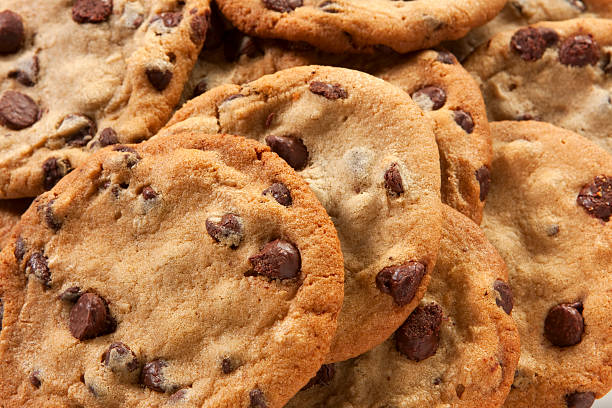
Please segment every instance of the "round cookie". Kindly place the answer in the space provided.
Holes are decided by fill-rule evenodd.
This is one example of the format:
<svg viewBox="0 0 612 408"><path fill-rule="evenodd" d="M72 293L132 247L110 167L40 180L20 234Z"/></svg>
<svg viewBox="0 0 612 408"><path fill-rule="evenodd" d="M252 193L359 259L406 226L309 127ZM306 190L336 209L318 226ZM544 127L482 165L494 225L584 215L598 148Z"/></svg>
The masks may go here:
<svg viewBox="0 0 612 408"><path fill-rule="evenodd" d="M34 197L53 186L59 179L85 161L92 151L109 144L139 142L155 134L169 119L204 41L210 13L209 0L186 0L181 2L161 0L49 0L43 4L24 0L5 0L0 7L0 143L0 198Z"/></svg>
<svg viewBox="0 0 612 408"><path fill-rule="evenodd" d="M27 199L21 199L17 200L0 200L0 250L9 242L10 232L15 225L19 222L21 216L26 210L28 208L32 201Z"/></svg>
<svg viewBox="0 0 612 408"><path fill-rule="evenodd" d="M501 406L509 391L520 354L520 341L515 323L508 314L512 309L512 295L507 282L507 272L503 261L478 227L467 218L449 207L445 207L443 234L437 263L427 292L420 305L393 336L380 346L357 358L323 367L309 385L290 401L286 408L330 407L359 408L398 407L407 408L435 407L480 408Z"/></svg>
<svg viewBox="0 0 612 408"><path fill-rule="evenodd" d="M492 122L494 156L491 187L482 225L485 233L507 263L510 284L514 291L515 307L513 314L521 336L521 356L511 392L504 406L508 408L531 407L566 408L586 408L612 388L612 342L612 327L609 322L612 305L611 263L603 261L612 258L612 228L608 220L612 212L612 157L594 144L575 134L543 122Z"/></svg>
<svg viewBox="0 0 612 408"><path fill-rule="evenodd" d="M239 134L266 143L292 166L306 180L334 221L342 246L345 265L345 297L336 335L326 361L341 361L361 354L387 339L418 304L425 291L438 249L441 225L440 181L439 156L430 123L406 93L387 83L364 73L340 68L310 66L294 68L263 77L244 86L228 85L218 87L187 103L169 122L169 129L204 129L211 132Z"/></svg>
<svg viewBox="0 0 612 408"><path fill-rule="evenodd" d="M610 118L612 114L612 20L602 19L577 19L555 23L541 23L536 25L498 34L487 44L474 53L466 62L466 67L478 80L485 99L489 119L494 121L533 119L551 123L578 133L595 142L608 151L612 152L612 134L610 128Z"/></svg>
<svg viewBox="0 0 612 408"><path fill-rule="evenodd" d="M304 181L264 145L234 136L208 136L197 130L172 133L138 145L119 145L104 149L37 199L14 231L12 240L0 255L0 296L4 305L4 318L0 342L0 397L4 407L77 406L90 407L149 407L170 406L281 408L316 372L329 350L343 296L342 253L332 222ZM283 206L273 192L281 187L292 204Z"/></svg>
<svg viewBox="0 0 612 408"><path fill-rule="evenodd" d="M382 54L376 59L322 53L311 50L298 49L280 41L254 39L231 29L224 32L213 34L208 38L224 38L217 44L212 44L202 52L190 77L183 96L185 100L220 85L230 83L243 84L287 68L313 64L339 66L364 71L387 81L410 94L434 124L434 131L439 150L442 175L442 201L480 224L487 191L489 170L492 153L486 109L478 86L466 70L448 52L426 51L406 57L393 54Z"/></svg>
<svg viewBox="0 0 612 408"><path fill-rule="evenodd" d="M502 8L507 0L456 0L418 1L414 2L381 0L335 0L331 1L309 0L217 0L219 8L226 17L243 32L260 37L269 38L279 38L292 41L308 43L328 52L363 52L386 46L400 53L433 47L442 41L461 38L472 28L490 21Z"/></svg>

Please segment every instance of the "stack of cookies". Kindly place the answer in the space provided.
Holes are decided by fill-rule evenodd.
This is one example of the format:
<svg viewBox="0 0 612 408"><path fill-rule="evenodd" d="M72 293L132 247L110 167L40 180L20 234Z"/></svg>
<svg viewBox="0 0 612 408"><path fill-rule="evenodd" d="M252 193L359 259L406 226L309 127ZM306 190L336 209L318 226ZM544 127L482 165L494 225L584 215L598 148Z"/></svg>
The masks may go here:
<svg viewBox="0 0 612 408"><path fill-rule="evenodd" d="M612 3L608 0L324 0L2 0L0 16L0 407L407 408L589 408L612 389L612 35Z"/></svg>

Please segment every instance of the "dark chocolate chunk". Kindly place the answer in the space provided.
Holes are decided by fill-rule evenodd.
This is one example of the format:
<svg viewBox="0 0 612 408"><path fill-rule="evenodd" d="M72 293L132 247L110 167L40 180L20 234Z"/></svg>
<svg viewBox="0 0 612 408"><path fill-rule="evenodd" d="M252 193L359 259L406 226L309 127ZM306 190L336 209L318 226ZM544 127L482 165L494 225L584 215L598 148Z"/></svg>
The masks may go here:
<svg viewBox="0 0 612 408"><path fill-rule="evenodd" d="M173 76L172 71L156 67L150 67L146 69L146 75L148 79L151 84L156 90L161 91L165 90L169 84Z"/></svg>
<svg viewBox="0 0 612 408"><path fill-rule="evenodd" d="M387 267L381 270L376 277L376 286L383 293L391 295L397 305L402 306L409 304L414 299L422 280L425 275L427 270L425 265L419 262L411 261L405 264Z"/></svg>
<svg viewBox="0 0 612 408"><path fill-rule="evenodd" d="M0 54L11 54L20 51L24 43L25 37L25 32L23 22L20 15L10 10L5 10L0 13Z"/></svg>
<svg viewBox="0 0 612 408"><path fill-rule="evenodd" d="M243 223L240 216L229 213L219 217L210 217L206 220L205 225L208 233L215 241L233 248L237 248L242 240L243 234Z"/></svg>
<svg viewBox="0 0 612 408"><path fill-rule="evenodd" d="M439 340L439 336L443 315L441 307L435 304L425 306L420 306L416 308L395 334L396 348L408 358L415 361L421 361L434 355L438 348Z"/></svg>
<svg viewBox="0 0 612 408"><path fill-rule="evenodd" d="M26 275L31 274L41 281L46 287L51 287L51 273L48 264L46 256L44 256L42 252L37 252L33 253L26 264L26 270L25 268Z"/></svg>
<svg viewBox="0 0 612 408"><path fill-rule="evenodd" d="M40 109L33 99L22 93L10 90L5 92L0 99L0 124L1 124L10 129L19 130L26 128L37 122L40 116Z"/></svg>
<svg viewBox="0 0 612 408"><path fill-rule="evenodd" d="M263 391L258 388L254 388L256 389L251 390L249 394L250 404L250 408L268 408L267 403Z"/></svg>
<svg viewBox="0 0 612 408"><path fill-rule="evenodd" d="M558 39L558 34L554 31L550 29L544 28L525 27L518 30L512 37L510 45L512 50L519 54L522 59L526 61L535 61L541 58L545 52L547 48L557 43Z"/></svg>
<svg viewBox="0 0 612 408"><path fill-rule="evenodd" d="M249 261L253 267L254 274L266 276L271 279L291 279L299 276L301 268L301 258L299 250L292 244L286 241L277 239L266 244L259 253L249 258Z"/></svg>
<svg viewBox="0 0 612 408"><path fill-rule="evenodd" d="M72 17L74 21L81 24L86 23L100 23L106 21L112 13L113 4L111 0L75 0L72 9Z"/></svg>
<svg viewBox="0 0 612 408"><path fill-rule="evenodd" d="M100 133L99 140L102 147L106 146L113 145L118 143L118 138L117 134L113 129L109 127L102 130Z"/></svg>
<svg viewBox="0 0 612 408"><path fill-rule="evenodd" d="M284 206L291 206L293 202L290 190L288 188L285 184L278 182L280 183L275 183L263 191L262 195L270 195L280 204Z"/></svg>
<svg viewBox="0 0 612 408"><path fill-rule="evenodd" d="M476 170L475 175L479 183L480 189L480 193L479 197L480 201L485 201L489 191L490 187L491 177L489 168L487 166L483 166Z"/></svg>
<svg viewBox="0 0 612 408"><path fill-rule="evenodd" d="M577 67L583 67L589 65L596 65L600 58L601 54L600 47L590 34L588 35L576 35L568 38L562 42L559 51L559 59L562 64Z"/></svg>
<svg viewBox="0 0 612 408"><path fill-rule="evenodd" d="M455 121L466 133L471 134L474 129L474 122L472 117L470 113L462 110L456 110L453 112Z"/></svg>
<svg viewBox="0 0 612 408"><path fill-rule="evenodd" d="M84 340L93 338L114 332L117 324L111 315L106 301L99 296L93 293L85 293L79 297L75 305L71 308L69 320L69 328L72 335L79 340Z"/></svg>
<svg viewBox="0 0 612 408"><path fill-rule="evenodd" d="M290 12L303 5L303 0L262 0L265 7L268 9L280 12Z"/></svg>
<svg viewBox="0 0 612 408"><path fill-rule="evenodd" d="M348 95L347 91L338 84L330 84L322 82L316 81L312 81L309 86L310 91L315 94L320 95L330 100L343 99L347 99Z"/></svg>
<svg viewBox="0 0 612 408"><path fill-rule="evenodd" d="M494 290L500 295L496 299L496 304L500 307L509 315L512 311L514 302L512 290L508 284L502 280L498 279L494 282L493 286Z"/></svg>
<svg viewBox="0 0 612 408"><path fill-rule="evenodd" d="M609 221L612 214L612 178L605 175L599 175L594 178L592 182L584 186L579 193L577 199L577 203L585 209L588 214L605 222Z"/></svg>
<svg viewBox="0 0 612 408"><path fill-rule="evenodd" d="M394 195L400 195L404 193L403 183L398 163L392 163L384 175L384 184L389 194Z"/></svg>
<svg viewBox="0 0 612 408"><path fill-rule="evenodd" d="M270 135L265 138L267 145L293 168L296 170L302 170L307 164L309 155L307 148L301 139L293 136L276 136Z"/></svg>
<svg viewBox="0 0 612 408"><path fill-rule="evenodd" d="M52 157L45 160L42 165L43 175L43 186L45 190L49 190L55 186L59 180L71 171L72 171L72 167L68 159L60 159Z"/></svg>
<svg viewBox="0 0 612 408"><path fill-rule="evenodd" d="M416 91L412 94L412 98L423 111L433 111L438 110L444 106L447 99L446 92L442 89L436 86L426 86Z"/></svg>
<svg viewBox="0 0 612 408"><path fill-rule="evenodd" d="M582 314L582 303L575 303L573 304L560 304L551 308L547 315L545 322L544 333L545 337L554 345L560 347L567 347L575 345L581 342L584 331L584 320Z"/></svg>

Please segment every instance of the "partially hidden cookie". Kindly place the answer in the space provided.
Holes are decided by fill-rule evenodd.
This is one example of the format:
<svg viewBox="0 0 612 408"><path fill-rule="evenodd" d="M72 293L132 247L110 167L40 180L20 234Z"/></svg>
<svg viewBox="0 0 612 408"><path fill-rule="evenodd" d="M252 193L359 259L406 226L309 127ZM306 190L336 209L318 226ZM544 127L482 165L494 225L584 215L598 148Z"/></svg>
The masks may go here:
<svg viewBox="0 0 612 408"><path fill-rule="evenodd" d="M357 408L400 407L405 408L440 407L499 408L510 390L520 352L520 344L517 328L510 314L513 306L512 292L508 284L505 264L479 228L470 220L449 207L445 207L443 234L437 263L427 293L419 306L393 336L380 346L355 359L322 367L306 388L290 401L286 408L336 407Z"/></svg>
<svg viewBox="0 0 612 408"><path fill-rule="evenodd" d="M597 17L608 18L612 17L612 3L608 0L510 0L498 15L488 23L471 31L464 37L458 40L443 44L448 48L462 61L478 47L485 43L496 34L504 31L515 30L523 26L544 21L561 21L576 18L593 18Z"/></svg>
<svg viewBox="0 0 612 408"><path fill-rule="evenodd" d="M222 39L202 51L185 89L184 99L189 99L217 86L228 83L243 84L287 68L313 64L339 66L364 71L387 81L408 93L434 123L434 131L439 150L442 175L442 201L480 223L487 192L491 151L489 129L484 102L478 86L469 74L450 53L442 51L425 51L406 57L389 53L381 54L376 58L327 54L277 41L257 39L240 34L237 30L230 29L213 34L209 38L218 37Z"/></svg>
<svg viewBox="0 0 612 408"><path fill-rule="evenodd" d="M345 265L345 297L336 335L327 361L340 361L363 353L387 339L418 304L425 291L438 249L441 225L439 163L436 143L429 121L405 92L381 80L364 73L340 68L308 66L284 70L242 86L228 85L218 87L189 102L173 116L166 129L203 129L214 132L238 134L266 143L295 169L308 183L334 221L342 246ZM268 192L286 206L291 202L284 198L282 188Z"/></svg>
<svg viewBox="0 0 612 408"><path fill-rule="evenodd" d="M152 136L170 117L205 38L210 11L209 0L168 1L164 0L77 0L71 1L49 0L41 3L23 0L5 0L0 7L0 143L0 198L34 197L52 187L59 179L85 161L91 152L103 146L119 143L139 142Z"/></svg>
<svg viewBox="0 0 612 408"><path fill-rule="evenodd" d="M14 237L0 255L0 292L4 313L0 344L0 397L3 407L158 407L162 406L280 408L316 373L329 349L343 297L342 254L333 224L308 186L292 169L260 143L233 136L208 136L197 130L167 135L138 145L116 145L92 155L87 163L64 178L49 192L39 195L14 231ZM281 188L291 205L282 205L270 192Z"/></svg>
<svg viewBox="0 0 612 408"><path fill-rule="evenodd" d="M546 407L551 408L589 408L596 398L602 398L612 387L612 328L609 317L612 312L612 265L605 260L612 258L612 226L609 221L612 209L612 156L584 138L569 131L539 122L508 122L492 123L494 153L491 188L482 224L486 235L496 247L507 264L515 305L513 316L517 323L521 339L521 356L509 397L504 406L508 408Z"/></svg>
<svg viewBox="0 0 612 408"><path fill-rule="evenodd" d="M10 232L14 226L18 223L21 216L31 204L31 200L25 199L19 199L17 200L0 200L0 250L9 242Z"/></svg>
<svg viewBox="0 0 612 408"><path fill-rule="evenodd" d="M365 0L217 0L219 8L226 17L243 32L265 38L279 38L292 41L306 42L328 52L362 52L386 47L402 53L432 47L445 40L457 39L463 36L472 28L490 21L502 8L507 0L461 0L413 1Z"/></svg>
<svg viewBox="0 0 612 408"><path fill-rule="evenodd" d="M489 119L493 121L508 120L535 120L548 122L581 134L610 152L612 148L611 118L612 114L612 19L576 19L554 23L542 23L498 34L487 44L474 53L466 62L466 67L478 80L485 99Z"/></svg>

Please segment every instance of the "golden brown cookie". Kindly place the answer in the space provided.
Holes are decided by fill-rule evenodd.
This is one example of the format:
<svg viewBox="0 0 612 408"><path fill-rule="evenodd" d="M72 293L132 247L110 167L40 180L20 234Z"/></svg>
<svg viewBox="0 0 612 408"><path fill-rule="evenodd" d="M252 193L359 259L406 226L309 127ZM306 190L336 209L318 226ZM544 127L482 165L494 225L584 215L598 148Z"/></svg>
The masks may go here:
<svg viewBox="0 0 612 408"><path fill-rule="evenodd" d="M17 200L0 200L0 250L8 243L11 229L18 223L21 216L31 204L31 200L25 199L21 199Z"/></svg>

